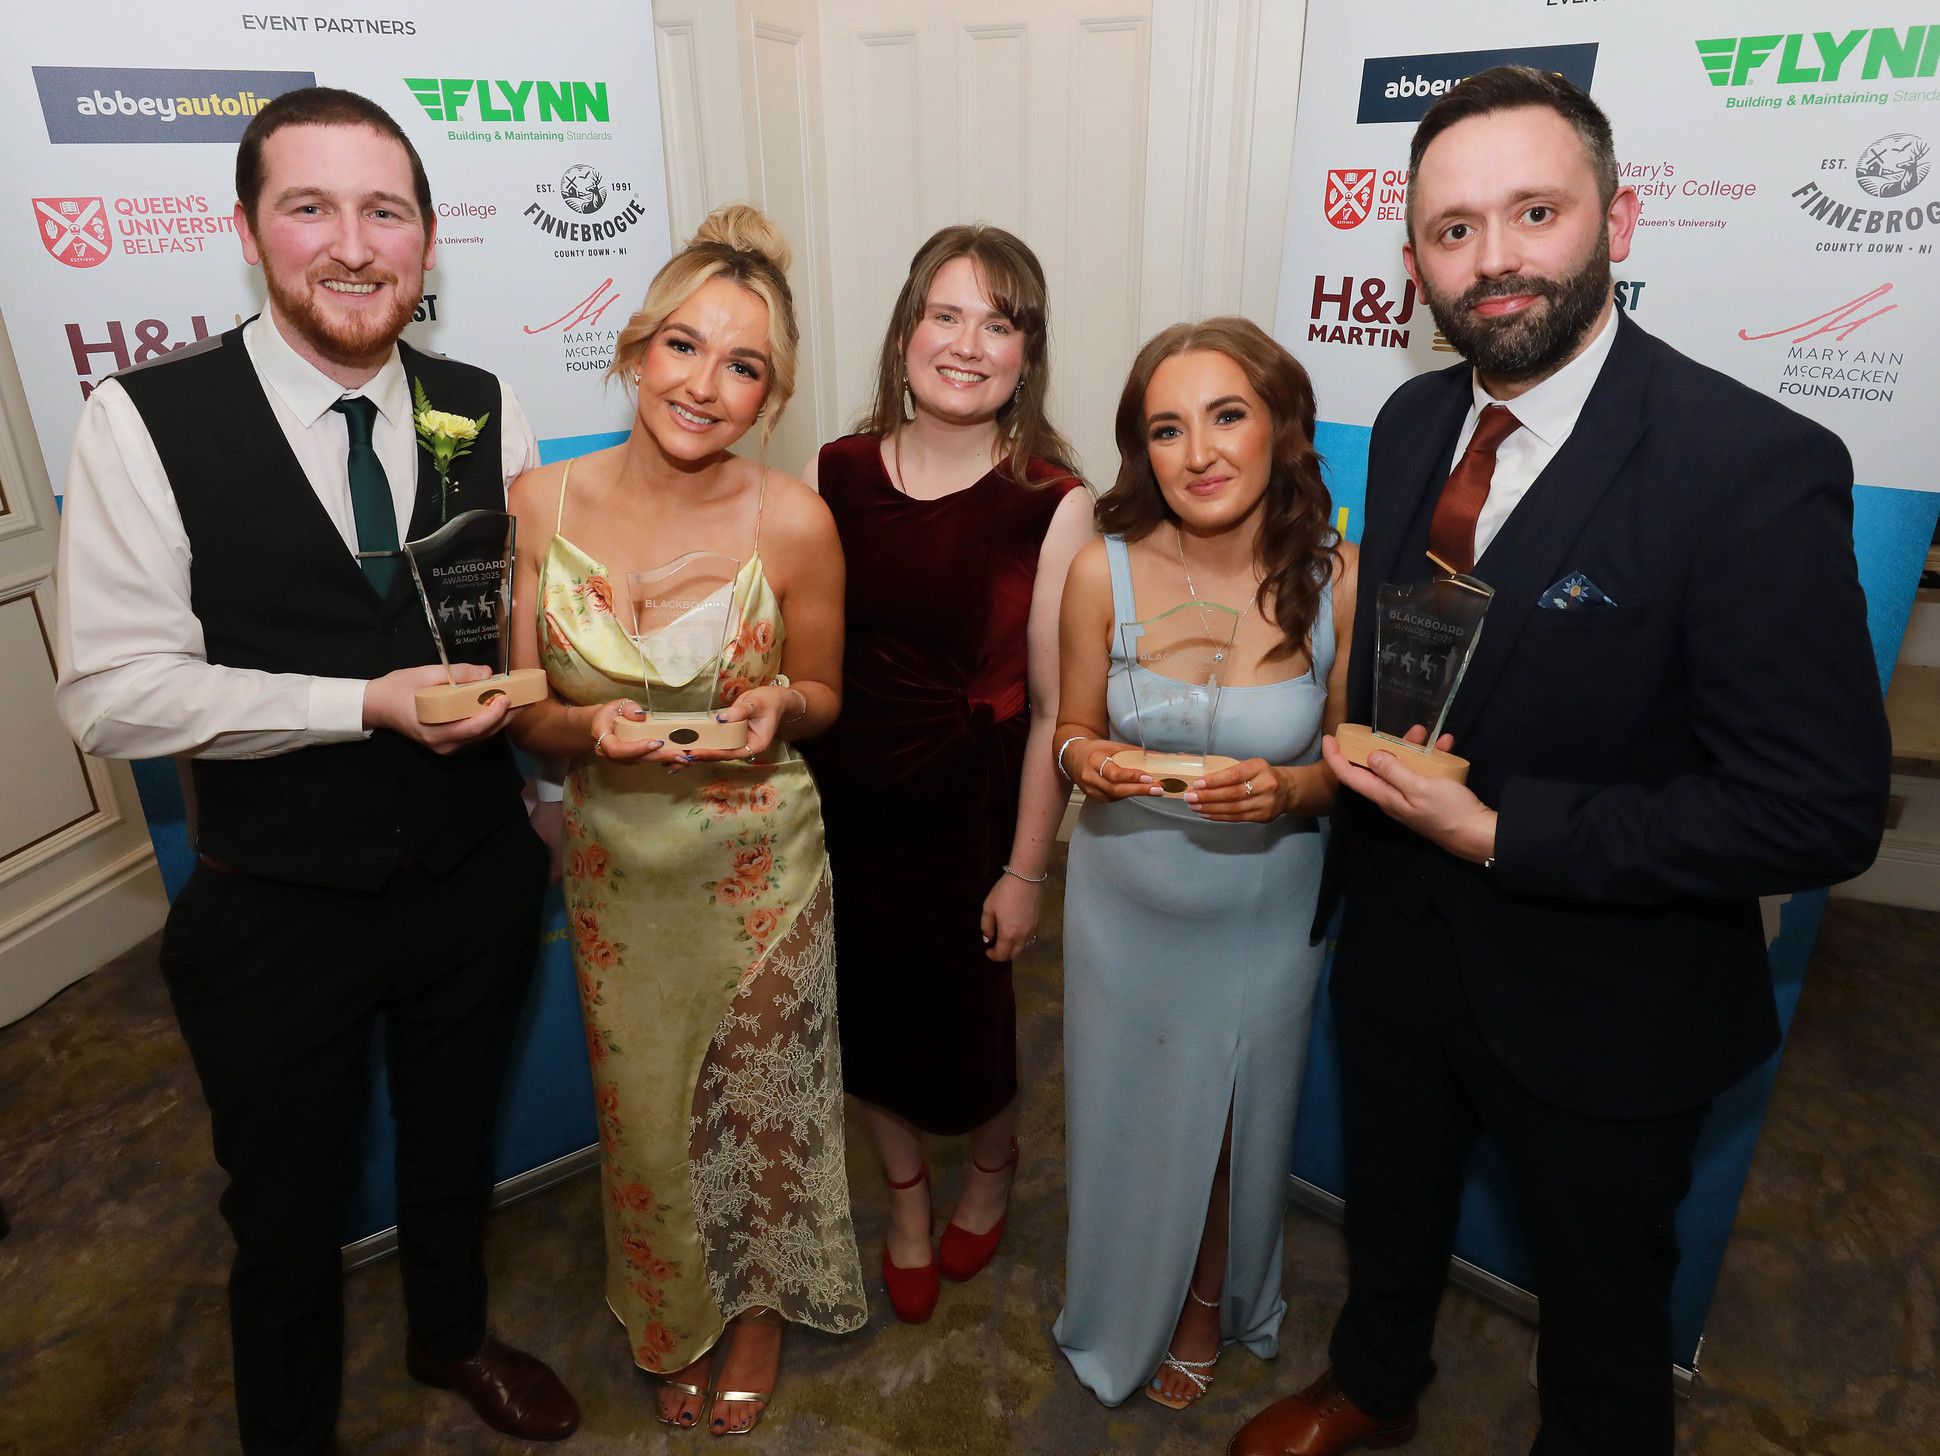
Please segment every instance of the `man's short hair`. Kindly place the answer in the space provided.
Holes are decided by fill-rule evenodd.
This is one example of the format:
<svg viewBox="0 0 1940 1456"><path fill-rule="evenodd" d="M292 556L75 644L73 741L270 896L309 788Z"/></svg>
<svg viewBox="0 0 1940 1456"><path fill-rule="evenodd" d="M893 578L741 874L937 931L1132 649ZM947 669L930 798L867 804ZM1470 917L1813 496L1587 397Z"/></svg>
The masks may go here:
<svg viewBox="0 0 1940 1456"><path fill-rule="evenodd" d="M252 118L240 142L236 159L236 191L251 226L256 226L256 209L263 183L262 148L268 137L284 127L304 125L327 126L366 126L400 143L409 160L416 199L428 230L432 220L432 198L428 178L416 147L389 113L371 99L347 90L317 86L297 89L275 97Z"/></svg>
<svg viewBox="0 0 1940 1456"><path fill-rule="evenodd" d="M1468 77L1434 103L1420 120L1410 144L1409 165L1411 183L1432 140L1463 119L1532 106L1550 109L1569 122L1579 136L1598 184L1601 204L1606 209L1619 186L1612 131L1607 116L1587 92L1562 75L1525 66L1497 66ZM1409 228L1412 233L1412 190L1410 186Z"/></svg>

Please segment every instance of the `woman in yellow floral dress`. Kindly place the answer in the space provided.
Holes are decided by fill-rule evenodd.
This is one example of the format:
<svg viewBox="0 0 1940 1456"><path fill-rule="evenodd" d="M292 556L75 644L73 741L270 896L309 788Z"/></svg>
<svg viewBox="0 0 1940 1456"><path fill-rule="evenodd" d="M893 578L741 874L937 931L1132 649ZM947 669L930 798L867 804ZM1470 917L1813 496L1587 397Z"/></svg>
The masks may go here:
<svg viewBox="0 0 1940 1456"><path fill-rule="evenodd" d="M791 741L822 731L838 712L843 585L840 549L828 511L802 483L727 452L759 418L770 433L792 390L796 336L782 240L758 211L735 206L717 212L660 273L616 344L613 372L637 391L636 421L625 444L525 475L511 493L519 524L515 663L547 669L553 695L519 714L513 735L528 751L566 761L567 902L603 1144L607 1301L625 1326L636 1364L661 1377L660 1419L725 1434L750 1428L775 1385L784 1322L848 1332L867 1318L844 1169L829 876L817 789ZM626 577L697 550L739 559L726 647L713 659L675 663L672 644L632 637ZM648 689L656 710L702 710L726 701L722 717L750 724L745 750L709 751L616 736L620 717L641 718ZM707 1406L710 1356L730 1328Z"/></svg>

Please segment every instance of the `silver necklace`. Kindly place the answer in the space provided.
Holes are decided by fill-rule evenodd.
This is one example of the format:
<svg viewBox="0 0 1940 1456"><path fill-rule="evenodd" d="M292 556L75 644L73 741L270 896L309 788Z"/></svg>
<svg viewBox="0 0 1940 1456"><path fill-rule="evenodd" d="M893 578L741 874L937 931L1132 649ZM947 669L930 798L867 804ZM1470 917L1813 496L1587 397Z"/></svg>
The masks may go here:
<svg viewBox="0 0 1940 1456"><path fill-rule="evenodd" d="M1175 524L1175 537L1179 562L1191 599L1201 608L1203 625L1203 610L1207 604L1199 597L1185 558L1182 529ZM1228 646L1236 642L1239 629L1256 604L1259 593L1257 584L1243 611L1235 617L1231 631L1227 639ZM1213 663L1218 664L1225 662L1227 650L1223 648L1213 655Z"/></svg>

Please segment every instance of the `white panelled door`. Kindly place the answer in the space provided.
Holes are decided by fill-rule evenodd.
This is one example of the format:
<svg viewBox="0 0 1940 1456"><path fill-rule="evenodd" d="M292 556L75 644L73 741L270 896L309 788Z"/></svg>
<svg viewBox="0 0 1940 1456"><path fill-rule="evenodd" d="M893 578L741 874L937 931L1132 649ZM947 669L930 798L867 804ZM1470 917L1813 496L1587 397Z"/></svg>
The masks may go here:
<svg viewBox="0 0 1940 1456"><path fill-rule="evenodd" d="M167 903L128 766L89 758L76 748L54 711L53 599L52 578L59 518L10 349L0 329L0 685L0 936L0 1025L16 1019L160 927Z"/></svg>
<svg viewBox="0 0 1940 1456"><path fill-rule="evenodd" d="M1097 489L1109 485L1116 467L1110 423L1119 387L1138 341L1151 5L1140 0L952 0L915 5L896 0L823 0L822 14L835 343L835 396L844 424L866 403L883 329L915 248L938 227L971 220L997 224L1025 239L1045 266L1051 304L1052 413Z"/></svg>

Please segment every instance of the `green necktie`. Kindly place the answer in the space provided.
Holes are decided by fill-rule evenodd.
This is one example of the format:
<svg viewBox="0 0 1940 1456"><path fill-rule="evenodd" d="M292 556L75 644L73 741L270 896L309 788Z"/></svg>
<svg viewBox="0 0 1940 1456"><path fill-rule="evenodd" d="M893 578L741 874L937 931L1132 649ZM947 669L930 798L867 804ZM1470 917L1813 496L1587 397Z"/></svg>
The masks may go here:
<svg viewBox="0 0 1940 1456"><path fill-rule="evenodd" d="M395 554L399 548L394 506L388 480L372 445L373 427L377 412L374 402L363 396L345 396L330 407L345 417L348 435L348 476L360 553L389 552L386 556L360 555L363 572L381 598L389 592L398 564Z"/></svg>

